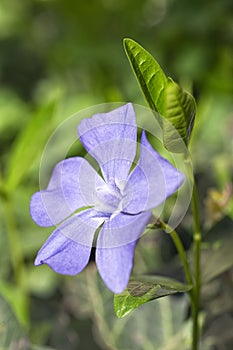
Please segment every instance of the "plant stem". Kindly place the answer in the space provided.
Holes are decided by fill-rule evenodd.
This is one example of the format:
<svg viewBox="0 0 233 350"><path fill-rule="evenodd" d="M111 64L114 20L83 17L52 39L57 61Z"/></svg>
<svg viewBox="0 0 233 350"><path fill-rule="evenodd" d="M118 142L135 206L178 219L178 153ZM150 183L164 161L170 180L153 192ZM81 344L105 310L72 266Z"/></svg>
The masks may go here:
<svg viewBox="0 0 233 350"><path fill-rule="evenodd" d="M161 228L164 229L165 232L169 233L175 245L183 265L185 275L187 283L189 284L193 284L192 277L189 266L187 260L186 253L184 249L183 245L177 233L172 227L160 220Z"/></svg>
<svg viewBox="0 0 233 350"><path fill-rule="evenodd" d="M199 346L199 338L200 334L199 325L199 312L200 302L201 284L200 257L201 237L200 224L198 206L197 192L196 187L194 182L192 201L193 219L194 227L194 253L193 251L194 257L194 278L195 282L193 292L194 301L194 306L192 309L192 318L193 322L192 337L192 350L198 350Z"/></svg>

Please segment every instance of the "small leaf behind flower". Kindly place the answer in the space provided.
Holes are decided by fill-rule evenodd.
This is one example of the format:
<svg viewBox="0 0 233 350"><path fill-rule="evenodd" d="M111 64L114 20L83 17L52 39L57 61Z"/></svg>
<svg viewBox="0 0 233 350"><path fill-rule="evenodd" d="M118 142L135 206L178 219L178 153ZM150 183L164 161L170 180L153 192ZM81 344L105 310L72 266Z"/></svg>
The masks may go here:
<svg viewBox="0 0 233 350"><path fill-rule="evenodd" d="M115 294L114 299L114 310L118 318L122 318L141 305L146 303L152 300L160 298L169 295L182 292L186 292L192 289L192 286L184 284L170 278L158 276L140 276L132 278L129 283L126 290L120 294Z"/></svg>
<svg viewBox="0 0 233 350"><path fill-rule="evenodd" d="M176 83L169 77L168 82L166 87L165 106L165 112L163 120L163 132L164 145L169 151L178 152L182 151L183 146L180 142L180 137L187 146L192 132L196 110L196 106L195 101L191 94L185 91ZM176 129L178 132L177 134Z"/></svg>

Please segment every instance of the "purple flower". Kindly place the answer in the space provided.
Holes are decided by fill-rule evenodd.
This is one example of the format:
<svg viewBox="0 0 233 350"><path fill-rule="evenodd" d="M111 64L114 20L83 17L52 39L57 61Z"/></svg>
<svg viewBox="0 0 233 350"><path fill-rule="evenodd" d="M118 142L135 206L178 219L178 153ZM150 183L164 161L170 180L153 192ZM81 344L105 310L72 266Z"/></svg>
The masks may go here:
<svg viewBox="0 0 233 350"><path fill-rule="evenodd" d="M103 280L110 290L116 293L120 293L126 288L133 265L134 250L137 241L151 217L151 209L157 207L179 188L184 180L184 176L154 150L147 140L145 132L141 132L140 155L138 163L134 164L137 145L137 127L133 106L129 103L108 113L97 114L89 119L83 119L78 128L79 138L88 152L98 163L101 171L102 178L84 158L76 157L63 160L55 166L47 189L36 193L32 197L30 205L31 216L38 225L45 227L57 225L57 227L42 247L35 260L35 265L47 264L55 271L62 274L73 275L80 273L88 263L93 242L96 241L96 262L98 270ZM98 228L98 236L94 235Z"/></svg>

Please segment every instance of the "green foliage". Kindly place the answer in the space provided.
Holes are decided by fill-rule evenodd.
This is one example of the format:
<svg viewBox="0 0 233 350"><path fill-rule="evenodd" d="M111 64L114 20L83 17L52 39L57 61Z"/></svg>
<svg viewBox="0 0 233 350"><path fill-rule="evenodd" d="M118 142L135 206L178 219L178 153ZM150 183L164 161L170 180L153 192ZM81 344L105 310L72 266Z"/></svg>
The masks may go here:
<svg viewBox="0 0 233 350"><path fill-rule="evenodd" d="M31 345L29 349L30 350L56 350L54 348L45 346L35 345Z"/></svg>
<svg viewBox="0 0 233 350"><path fill-rule="evenodd" d="M11 151L11 155L8 159L7 170L7 179L5 184L7 191L12 192L19 184L24 176L31 168L36 159L41 156L41 153L44 147L48 137L52 130L52 119L54 115L55 102L50 103L42 107L36 114L28 124L26 128L22 130Z"/></svg>
<svg viewBox="0 0 233 350"><path fill-rule="evenodd" d="M150 108L163 116L162 122L164 135L164 144L168 150L175 152L182 152L182 144L180 144L180 137L187 146L188 144L192 130L196 111L196 107L194 98L177 84L173 82L171 78L167 78L163 71L155 59L147 51L134 41L130 39L125 39L124 44L125 50L134 72Z"/></svg>
<svg viewBox="0 0 233 350"><path fill-rule="evenodd" d="M165 91L167 84L167 78L163 71L157 62L150 53L134 41L130 39L124 39L124 47L129 60L131 64L133 70L141 88L148 103L151 109L163 115L165 114Z"/></svg>
<svg viewBox="0 0 233 350"><path fill-rule="evenodd" d="M166 104L165 117L162 121L163 123L163 135L164 143L166 147L169 151L180 152L182 151L182 144L180 144L180 137L187 146L191 135L191 133L193 128L196 110L196 106L195 101L192 95L182 89L179 85L172 81L172 79L168 79L168 83L166 87L165 106ZM178 132L178 133L174 131L174 126Z"/></svg>
<svg viewBox="0 0 233 350"><path fill-rule="evenodd" d="M131 279L128 285L126 290L122 293L114 296L114 309L116 314L118 318L122 318L141 305L153 300L166 296L177 293L185 292L190 291L192 287L188 285L183 284L179 282L169 278L158 276L139 276Z"/></svg>
<svg viewBox="0 0 233 350"><path fill-rule="evenodd" d="M25 319L27 318L26 311L26 306L25 297L24 293L20 290L20 288L11 283L5 281L1 281L0 288L0 294L4 299L6 303L9 303L10 308L11 306L12 311L20 324L26 324L27 320Z"/></svg>
<svg viewBox="0 0 233 350"><path fill-rule="evenodd" d="M209 242L205 242L205 247L202 252L202 283L206 284L211 281L217 277L230 270L233 266L233 256L232 252L233 240L233 225L230 219L226 219L219 222L218 227L221 232L223 226L225 228L224 233L220 237L218 233L213 241L214 230L215 229L209 231L207 237L212 240Z"/></svg>
<svg viewBox="0 0 233 350"><path fill-rule="evenodd" d="M0 89L0 135L2 144L7 141L7 137L9 137L13 134L17 133L20 128L25 125L29 115L28 105L23 101L12 91L8 90Z"/></svg>
<svg viewBox="0 0 233 350"><path fill-rule="evenodd" d="M0 295L0 349L2 350L17 349L26 348L28 345L28 339L27 339L25 331L16 318L11 309L11 308L7 302Z"/></svg>
<svg viewBox="0 0 233 350"><path fill-rule="evenodd" d="M3 350L15 350L13 349L22 350L26 349L31 350L56 350L50 347L39 346L31 343L28 337L26 330L22 326L13 312L10 306L4 298L0 294L0 349Z"/></svg>

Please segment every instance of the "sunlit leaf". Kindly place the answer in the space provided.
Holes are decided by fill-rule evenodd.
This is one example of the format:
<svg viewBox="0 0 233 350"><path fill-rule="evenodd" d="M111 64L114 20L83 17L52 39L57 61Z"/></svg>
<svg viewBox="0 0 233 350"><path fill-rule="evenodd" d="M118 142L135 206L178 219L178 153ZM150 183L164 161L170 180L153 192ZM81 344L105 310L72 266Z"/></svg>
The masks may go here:
<svg viewBox="0 0 233 350"><path fill-rule="evenodd" d="M189 291L192 287L188 285L183 284L177 281L166 277L156 276L143 276L141 277L133 278L129 283L126 290L123 293L114 295L114 310L118 318L121 318L125 316L133 310L141 305L146 303L152 300L160 298L169 295L177 293Z"/></svg>
<svg viewBox="0 0 233 350"><path fill-rule="evenodd" d="M24 325L27 325L28 319L26 309L27 302L25 294L18 287L12 283L1 280L0 283L0 294L6 301L10 306L11 307L13 312L16 316L19 321Z"/></svg>
<svg viewBox="0 0 233 350"><path fill-rule="evenodd" d="M157 62L152 56L152 55L137 43L130 39L124 39L124 47L127 55L142 91L151 109L159 113L163 117L162 120L164 144L169 151L176 152L182 152L184 149L183 142L188 145L194 122L196 110L195 100L189 93L185 91L176 83L171 78L167 78L165 74Z"/></svg>
<svg viewBox="0 0 233 350"><path fill-rule="evenodd" d="M166 76L161 68L157 62L152 56L152 55L136 42L128 38L124 40L124 47L127 55L140 86L151 109L155 110L162 115L164 115L165 109L165 90L168 81Z"/></svg>
<svg viewBox="0 0 233 350"><path fill-rule="evenodd" d="M186 145L187 145L190 138L194 122L195 115L196 109L195 101L191 94L185 91L176 83L169 78L168 83L166 87L166 103L165 112L163 120L163 134L164 144L168 150L175 152L182 151L182 145L180 142L180 137ZM177 134L176 129L178 132Z"/></svg>

